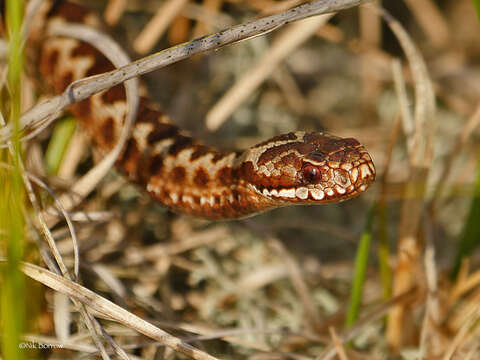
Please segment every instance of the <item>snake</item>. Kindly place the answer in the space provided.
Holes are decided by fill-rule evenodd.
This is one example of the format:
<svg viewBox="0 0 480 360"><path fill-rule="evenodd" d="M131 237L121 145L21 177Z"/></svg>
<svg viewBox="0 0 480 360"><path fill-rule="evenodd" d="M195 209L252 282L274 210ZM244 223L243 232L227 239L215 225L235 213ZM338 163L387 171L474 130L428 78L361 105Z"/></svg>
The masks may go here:
<svg viewBox="0 0 480 360"><path fill-rule="evenodd" d="M277 136L253 146L242 152L225 152L196 140L187 132L176 126L171 120L147 94L141 96L137 115L124 149L116 163L116 168L131 182L136 184L165 206L175 212L212 220L223 220L244 218L272 209L292 205L336 203L353 198L366 191L375 179L375 166L366 148L355 138L342 138L323 132L295 131ZM53 93L60 93L76 80L113 70L114 66L104 55L88 43L67 37L46 35L39 46L38 67L41 79ZM71 106L70 110L92 139L95 148L101 153L106 153L114 147L118 139L127 112L126 91L121 83ZM65 21L70 23L95 24L93 12L81 5L67 1L57 2L48 12L48 21Z"/></svg>

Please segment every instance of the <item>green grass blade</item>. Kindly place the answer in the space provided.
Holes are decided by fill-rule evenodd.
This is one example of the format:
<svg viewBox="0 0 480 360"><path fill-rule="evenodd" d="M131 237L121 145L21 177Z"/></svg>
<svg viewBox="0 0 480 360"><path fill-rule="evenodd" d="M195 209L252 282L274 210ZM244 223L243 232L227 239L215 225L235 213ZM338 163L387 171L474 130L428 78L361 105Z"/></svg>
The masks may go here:
<svg viewBox="0 0 480 360"><path fill-rule="evenodd" d="M21 152L21 147L18 130L21 111L21 84L23 72L23 53L21 37L21 28L24 9L24 2L20 0L7 0L6 5L6 20L9 39L8 70L8 89L10 98L9 105L9 121L14 130L12 141L14 150L13 156L9 151L4 150L1 154L2 160L7 160L13 167L13 171L3 170L0 177L0 230L0 246L7 256L7 263L0 270L1 299L0 303L1 309L2 357L8 360L19 360L24 359L24 353L19 350L20 339L25 327L25 279L18 266L23 257L25 238L24 228L25 222L23 217L25 196L20 166Z"/></svg>
<svg viewBox="0 0 480 360"><path fill-rule="evenodd" d="M68 145L75 131L76 127L76 120L72 117L67 117L58 122L56 125L49 143L47 149L45 158L47 169L48 175L53 175L57 174L64 155Z"/></svg>
<svg viewBox="0 0 480 360"><path fill-rule="evenodd" d="M472 0L473 4L474 5L477 16L477 20L479 21L480 24L480 0Z"/></svg>
<svg viewBox="0 0 480 360"><path fill-rule="evenodd" d="M457 249L457 253L452 274L452 278L456 277L460 268L461 264L463 258L470 255L476 247L478 247L480 243L480 221L479 223L480 215L480 153L479 151L478 159L477 174L473 197L468 216L463 228Z"/></svg>
<svg viewBox="0 0 480 360"><path fill-rule="evenodd" d="M372 226L375 213L375 206L372 206L369 211L366 223L357 251L355 262L355 270L351 293L350 303L345 323L346 327L353 325L358 317L358 314L362 299L363 289L368 264L368 260L372 236Z"/></svg>

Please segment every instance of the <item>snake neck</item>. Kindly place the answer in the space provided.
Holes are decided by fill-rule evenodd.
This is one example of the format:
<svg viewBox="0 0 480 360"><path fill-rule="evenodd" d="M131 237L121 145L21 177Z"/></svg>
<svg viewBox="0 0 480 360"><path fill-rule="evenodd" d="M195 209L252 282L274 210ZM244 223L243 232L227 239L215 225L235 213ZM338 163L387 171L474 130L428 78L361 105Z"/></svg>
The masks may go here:
<svg viewBox="0 0 480 360"><path fill-rule="evenodd" d="M243 157L233 152L221 152L197 141L168 121L166 116L157 110L150 107L150 103L144 100L141 104L137 118L124 152L117 162L117 168L131 180L147 191L151 196L174 211L209 219L232 219L250 216L274 207L273 202L258 194L245 178L241 161Z"/></svg>

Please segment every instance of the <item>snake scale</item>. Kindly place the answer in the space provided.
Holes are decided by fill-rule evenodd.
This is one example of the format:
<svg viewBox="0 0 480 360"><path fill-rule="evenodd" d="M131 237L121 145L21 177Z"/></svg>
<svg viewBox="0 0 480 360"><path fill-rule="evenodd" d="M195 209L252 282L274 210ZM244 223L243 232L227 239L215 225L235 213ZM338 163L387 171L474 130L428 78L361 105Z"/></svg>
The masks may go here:
<svg viewBox="0 0 480 360"><path fill-rule="evenodd" d="M354 138L340 138L326 133L297 131L275 137L252 147L242 153L224 152L203 144L175 126L150 98L141 97L138 114L125 148L117 163L117 168L131 181L143 188L154 198L174 211L208 219L227 219L247 217L271 209L289 205L318 204L343 201L354 197L365 191L375 179L375 168L370 156L364 147ZM42 78L54 92L60 93L73 81L92 75L113 70L113 66L106 57L89 44L73 39L62 37L47 37L41 42L38 68ZM118 85L72 106L71 111L93 139L95 145L103 152L111 150L118 139L126 111L126 95L123 85ZM48 21L64 21L76 23L93 24L94 14L84 7L74 3L57 1L48 14Z"/></svg>

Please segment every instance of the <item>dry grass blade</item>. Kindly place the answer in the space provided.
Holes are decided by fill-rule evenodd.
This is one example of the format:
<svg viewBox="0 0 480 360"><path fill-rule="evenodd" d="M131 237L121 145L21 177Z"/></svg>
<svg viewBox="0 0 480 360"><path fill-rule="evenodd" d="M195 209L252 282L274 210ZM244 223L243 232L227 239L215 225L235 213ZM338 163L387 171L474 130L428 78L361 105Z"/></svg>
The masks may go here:
<svg viewBox="0 0 480 360"><path fill-rule="evenodd" d="M259 9L263 14L271 14L286 10L294 6L296 6L303 2L301 1L303 0L286 0L279 2L275 2L271 5L267 7L262 7L260 4Z"/></svg>
<svg viewBox="0 0 480 360"><path fill-rule="evenodd" d="M140 54L144 54L151 50L151 49L162 35L172 21L181 11L188 1L189 0L167 0L163 6L159 8L156 14L143 30L134 42L133 46L136 52Z"/></svg>
<svg viewBox="0 0 480 360"><path fill-rule="evenodd" d="M126 5L127 5L126 0L110 0L105 10L105 14L104 17L107 24L112 26L113 25L117 24L125 9Z"/></svg>
<svg viewBox="0 0 480 360"><path fill-rule="evenodd" d="M216 28L225 28L232 25L234 23L230 17L226 14L221 12L221 8L223 4L224 0L204 0L202 5L198 5L193 3L187 3L182 12L183 16L199 20L193 31L194 37L200 36L206 33L210 33Z"/></svg>
<svg viewBox="0 0 480 360"><path fill-rule="evenodd" d="M71 314L69 308L68 310L69 304L68 297L63 294L56 292L54 295L54 314L55 332L57 336L60 341L65 341L70 335L70 330Z"/></svg>
<svg viewBox="0 0 480 360"><path fill-rule="evenodd" d="M424 264L428 290L424 317L420 337L420 353L437 355L438 349L442 347L438 343L438 336L436 336L436 330L440 325L440 305L438 295L438 281L437 266L435 262L435 250L433 244L433 237L430 231L426 231L426 235L427 239L424 257ZM428 223L424 228L429 229Z"/></svg>
<svg viewBox="0 0 480 360"><path fill-rule="evenodd" d="M195 359L204 360L208 359L213 360L216 358L201 351L156 327L115 304L80 285L37 266L30 264L24 264L21 269L26 275L39 282L76 300L109 318L136 330L145 335L160 342L166 346L171 348Z"/></svg>
<svg viewBox="0 0 480 360"><path fill-rule="evenodd" d="M341 342L336 333L335 329L332 327L330 327L329 330L330 335L332 339L332 341L336 349L338 356L340 360L348 360L348 358L345 352L345 350Z"/></svg>
<svg viewBox="0 0 480 360"><path fill-rule="evenodd" d="M448 27L445 19L434 2L431 0L405 0L406 3L412 11L421 26L434 45L440 47L444 46L448 43L450 36Z"/></svg>
<svg viewBox="0 0 480 360"><path fill-rule="evenodd" d="M29 0L25 13L25 17L23 22L22 31L25 42L28 38L28 35L31 29L30 28L32 25L34 16L38 13L39 10L42 5L43 0L31 0L30 2Z"/></svg>
<svg viewBox="0 0 480 360"><path fill-rule="evenodd" d="M471 274L467 277L466 271L468 272L467 266L463 266L458 275L457 280L454 286L450 292L450 298L447 304L451 305L455 303L461 296L470 291L476 287L480 285L480 269Z"/></svg>
<svg viewBox="0 0 480 360"><path fill-rule="evenodd" d="M396 93L397 98L401 115L402 125L403 131L406 137L408 153L412 152L413 135L414 131L414 123L413 116L409 108L409 104L405 82L403 77L401 64L399 60L393 60L392 65L392 69Z"/></svg>

